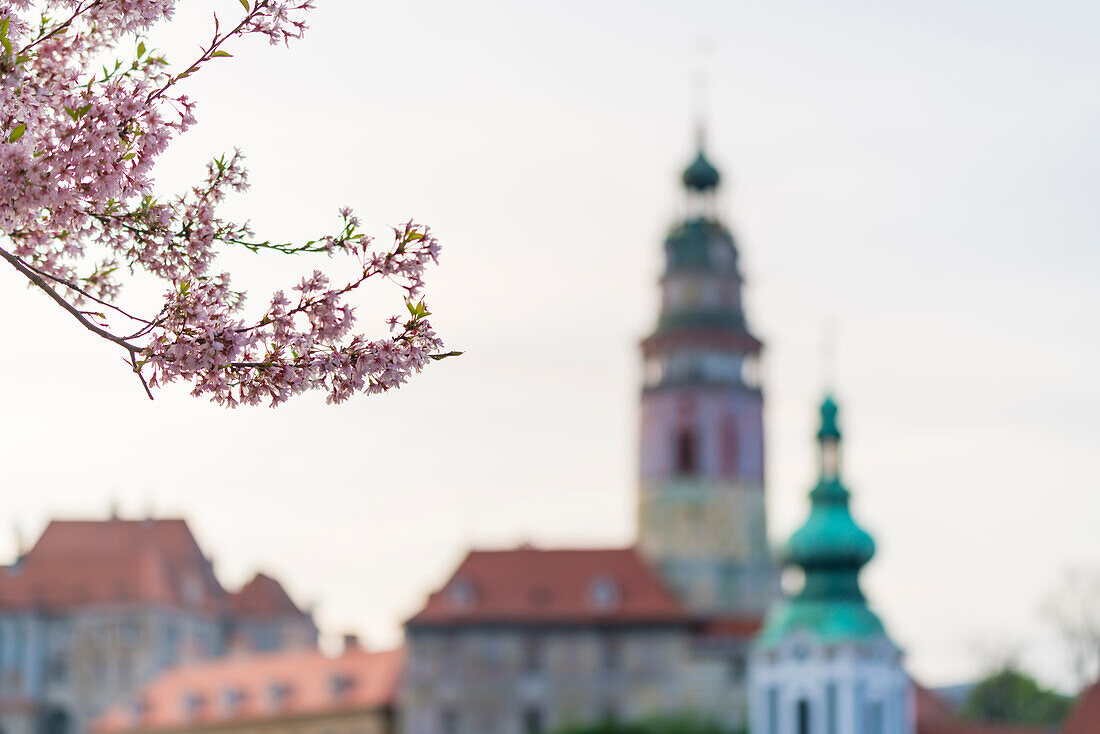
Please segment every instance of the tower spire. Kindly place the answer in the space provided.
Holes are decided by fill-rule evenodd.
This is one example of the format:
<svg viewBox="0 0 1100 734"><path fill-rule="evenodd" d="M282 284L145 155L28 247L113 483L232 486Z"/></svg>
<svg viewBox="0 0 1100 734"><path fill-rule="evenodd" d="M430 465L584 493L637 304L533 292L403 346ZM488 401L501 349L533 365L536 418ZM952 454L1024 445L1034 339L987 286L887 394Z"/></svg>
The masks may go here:
<svg viewBox="0 0 1100 734"><path fill-rule="evenodd" d="M819 449L819 479L810 494L811 510L806 522L790 537L784 552L786 562L803 569L805 582L801 591L774 610L761 637L762 645L773 644L798 630L826 641L885 635L881 621L868 607L859 585L859 571L873 558L875 547L872 537L854 522L849 509L850 494L841 480L840 450L842 436L838 419L838 407L832 396L826 396L820 406L820 422L816 437Z"/></svg>
<svg viewBox="0 0 1100 734"><path fill-rule="evenodd" d="M697 44L698 56L698 66L694 74L695 120L695 137L697 152L704 152L706 145L706 140L710 79L709 75L710 67L710 57L713 49L710 40L706 38L700 38Z"/></svg>
<svg viewBox="0 0 1100 734"><path fill-rule="evenodd" d="M695 73L694 84L695 90L695 136L696 156L682 174L682 180L689 194L689 203L695 214L713 214L713 194L721 179L720 173L708 159L706 155L707 120L707 102L709 82L708 73L708 58L711 50L709 40L701 39L699 43L699 65Z"/></svg>

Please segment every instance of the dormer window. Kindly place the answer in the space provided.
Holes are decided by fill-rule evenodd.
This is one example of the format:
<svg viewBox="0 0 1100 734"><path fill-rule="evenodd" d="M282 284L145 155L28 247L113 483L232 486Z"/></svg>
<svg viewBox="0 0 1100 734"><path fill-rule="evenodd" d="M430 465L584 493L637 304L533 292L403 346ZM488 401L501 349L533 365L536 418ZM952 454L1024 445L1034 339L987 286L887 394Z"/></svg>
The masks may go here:
<svg viewBox="0 0 1100 734"><path fill-rule="evenodd" d="M239 688L231 687L222 690L221 697L221 702L223 715L229 719L238 715L245 698L245 692Z"/></svg>
<svg viewBox="0 0 1100 734"><path fill-rule="evenodd" d="M268 687L267 695L269 707L274 711L278 711L284 708L287 704L292 693L292 689L290 685L284 682L273 682Z"/></svg>
<svg viewBox="0 0 1100 734"><path fill-rule="evenodd" d="M467 610L474 606L476 602L476 590L472 582L466 579L456 579L449 585L447 593L450 604L457 609L462 610Z"/></svg>
<svg viewBox="0 0 1100 734"><path fill-rule="evenodd" d="M205 699L201 693L194 691L189 691L184 694L182 702L183 713L185 721L191 721L200 717L202 713L205 703Z"/></svg>
<svg viewBox="0 0 1100 734"><path fill-rule="evenodd" d="M620 600L620 595L618 586L614 579L605 576L594 579L589 586L588 595L588 600L592 607L601 612L610 612L616 608Z"/></svg>
<svg viewBox="0 0 1100 734"><path fill-rule="evenodd" d="M148 700L144 697L139 697L131 702L129 709L132 724L131 725L132 728L140 728L148 714L149 708Z"/></svg>
<svg viewBox="0 0 1100 734"><path fill-rule="evenodd" d="M329 687L332 697L338 699L342 697L355 686L356 679L348 673L336 673L329 679Z"/></svg>
<svg viewBox="0 0 1100 734"><path fill-rule="evenodd" d="M544 607L551 603L553 599L552 591L548 588L541 586L533 588L529 591L528 598L532 605L538 607Z"/></svg>

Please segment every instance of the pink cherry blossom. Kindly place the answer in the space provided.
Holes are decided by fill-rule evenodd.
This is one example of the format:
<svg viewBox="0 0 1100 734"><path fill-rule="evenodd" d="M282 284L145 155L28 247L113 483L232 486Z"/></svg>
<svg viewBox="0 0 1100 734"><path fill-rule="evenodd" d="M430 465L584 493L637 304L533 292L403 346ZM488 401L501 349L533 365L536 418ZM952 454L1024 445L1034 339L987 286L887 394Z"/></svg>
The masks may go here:
<svg viewBox="0 0 1100 734"><path fill-rule="evenodd" d="M248 189L241 152L211 160L205 179L182 194L167 197L154 190L152 166L176 136L195 124L194 103L178 90L178 83L228 54L224 47L240 35L259 34L278 44L302 37L312 0L242 0L233 23L215 19L214 33L191 64L177 68L145 45L142 35L155 23L171 19L177 0L9 0L0 10L0 225L5 239L0 256L86 328L121 347L147 390L180 380L191 385L191 392L228 406L280 403L306 390L324 390L332 403L401 386L431 360L448 356L430 324L422 296L425 268L438 260L439 244L428 228L411 222L394 229L393 241L381 248L359 230L360 222L349 206L339 209L340 230L300 244L258 240L248 223L226 220L218 211L227 195ZM243 316L244 295L216 265L221 251L241 247L259 252L343 258L356 263L356 277L338 284L316 269L285 291L274 292L259 319ZM373 340L357 332L356 310L348 298L369 280L391 282L403 291L409 316L388 318L387 336ZM142 272L165 283L160 311L139 315L120 305L124 274ZM123 58L103 66L103 58Z"/></svg>

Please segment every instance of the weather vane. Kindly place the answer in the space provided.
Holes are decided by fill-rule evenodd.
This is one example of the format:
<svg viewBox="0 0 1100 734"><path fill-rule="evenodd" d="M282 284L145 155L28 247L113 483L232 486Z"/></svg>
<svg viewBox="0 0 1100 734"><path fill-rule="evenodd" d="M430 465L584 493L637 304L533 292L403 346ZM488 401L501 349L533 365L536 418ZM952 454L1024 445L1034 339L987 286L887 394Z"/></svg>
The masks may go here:
<svg viewBox="0 0 1100 734"><path fill-rule="evenodd" d="M697 58L697 67L694 74L694 86L697 144L700 150L705 146L706 125L708 114L708 109L710 78L710 62L713 52L713 45L709 38L700 38L696 44Z"/></svg>
<svg viewBox="0 0 1100 734"><path fill-rule="evenodd" d="M821 348L821 357L823 388L826 393L831 393L835 390L836 374L836 355L838 327L835 317L828 317L824 324Z"/></svg>

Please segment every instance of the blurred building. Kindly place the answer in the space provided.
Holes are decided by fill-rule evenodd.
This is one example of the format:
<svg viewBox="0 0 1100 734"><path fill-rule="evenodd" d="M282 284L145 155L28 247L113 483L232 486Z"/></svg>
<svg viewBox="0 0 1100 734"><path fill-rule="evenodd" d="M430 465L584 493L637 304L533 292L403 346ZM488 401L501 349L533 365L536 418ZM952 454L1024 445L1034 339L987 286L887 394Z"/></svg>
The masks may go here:
<svg viewBox="0 0 1100 734"><path fill-rule="evenodd" d="M1062 734L1100 734L1100 680L1085 689L1079 696L1063 727ZM917 734L940 734L937 732L927 732L921 731Z"/></svg>
<svg viewBox="0 0 1100 734"><path fill-rule="evenodd" d="M229 592L217 581L211 561L203 554L185 521L177 519L125 520L114 518L102 521L52 521L32 548L11 566L0 568L0 729L5 734L81 734L90 718L126 697L159 672L181 662L221 655L232 649L272 650L315 646L318 633L310 614L297 607L275 580L260 574L237 592Z"/></svg>
<svg viewBox="0 0 1100 734"><path fill-rule="evenodd" d="M404 731L420 734L480 734L547 731L573 723L610 719L635 719L661 712L687 710L707 712L738 725L744 718L743 679L747 637L756 632L757 619L704 620L693 614L668 588L654 568L634 548L546 550L524 547L512 550L471 552L442 589L432 594L423 609L405 624L409 660L402 702ZM730 660L740 660L740 667L730 667Z"/></svg>
<svg viewBox="0 0 1100 734"><path fill-rule="evenodd" d="M778 593L778 577L766 540L762 399L757 362L762 344L749 331L742 305L742 281L734 238L715 214L715 195L721 176L705 155L701 138L697 155L682 175L686 214L666 238L661 308L656 330L641 343L646 375L641 395L639 537L635 548L594 550L525 548L471 553L441 590L405 626L410 665L404 691L403 729L410 734L527 734L604 718L632 719L663 712L692 710L737 728L746 722L746 655L764 612Z"/></svg>
<svg viewBox="0 0 1100 734"><path fill-rule="evenodd" d="M163 673L126 702L113 707L92 725L94 734L129 734L218 732L224 734L391 734L394 730L396 693L403 666L404 651L369 652L353 644L337 657L328 657L315 649L235 656L194 664L186 664Z"/></svg>
<svg viewBox="0 0 1100 734"><path fill-rule="evenodd" d="M887 634L878 616L871 611L859 587L859 571L874 556L874 539L854 522L849 511L849 493L841 481L840 433L835 402L827 397L820 408L821 422L817 437L819 448L819 480L810 494L811 510L807 521L791 536L784 553L787 562L803 570L803 586L796 594L774 606L754 647L750 668L751 734L859 733L864 734L914 734L917 714L913 686L902 665L902 652Z"/></svg>

